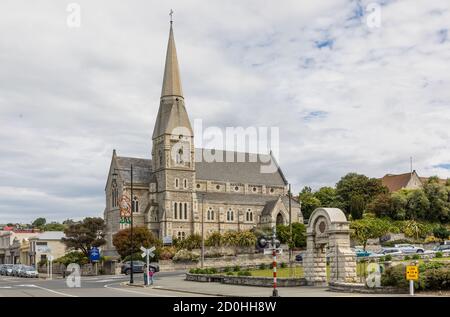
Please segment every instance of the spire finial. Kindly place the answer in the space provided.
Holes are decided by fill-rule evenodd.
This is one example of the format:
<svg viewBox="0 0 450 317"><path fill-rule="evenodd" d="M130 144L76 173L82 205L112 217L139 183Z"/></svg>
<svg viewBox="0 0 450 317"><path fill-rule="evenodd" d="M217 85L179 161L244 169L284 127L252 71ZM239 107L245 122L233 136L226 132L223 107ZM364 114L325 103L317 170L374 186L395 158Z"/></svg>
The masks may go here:
<svg viewBox="0 0 450 317"><path fill-rule="evenodd" d="M173 21L173 15L174 11L171 9L169 14L170 18L170 22L172 25Z"/></svg>

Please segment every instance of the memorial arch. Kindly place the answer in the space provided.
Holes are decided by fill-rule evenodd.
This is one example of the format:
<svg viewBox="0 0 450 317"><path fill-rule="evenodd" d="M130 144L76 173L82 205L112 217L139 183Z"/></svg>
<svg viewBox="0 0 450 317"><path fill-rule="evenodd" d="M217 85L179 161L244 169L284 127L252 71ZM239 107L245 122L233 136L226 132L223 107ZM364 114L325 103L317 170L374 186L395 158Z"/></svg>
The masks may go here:
<svg viewBox="0 0 450 317"><path fill-rule="evenodd" d="M307 249L304 261L304 267L305 277L308 285L327 285L327 254L329 258L330 274L330 282L356 282L356 257L350 248L350 234L349 223L344 213L339 208L316 208L310 216L306 232L307 236Z"/></svg>

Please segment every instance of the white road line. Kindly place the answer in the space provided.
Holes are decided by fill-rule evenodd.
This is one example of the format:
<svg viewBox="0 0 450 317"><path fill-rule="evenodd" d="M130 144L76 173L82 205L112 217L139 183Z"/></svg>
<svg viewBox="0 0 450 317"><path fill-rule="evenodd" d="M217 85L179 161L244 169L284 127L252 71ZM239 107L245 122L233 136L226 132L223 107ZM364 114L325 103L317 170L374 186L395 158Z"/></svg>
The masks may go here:
<svg viewBox="0 0 450 317"><path fill-rule="evenodd" d="M130 290L118 288L113 287L109 286L114 284L107 284L103 287L110 289L118 291L128 292L131 293L142 294L147 296L162 297L173 297L169 295L160 295L152 294L141 292Z"/></svg>
<svg viewBox="0 0 450 317"><path fill-rule="evenodd" d="M13 287L9 286L0 286L0 289L10 289Z"/></svg>
<svg viewBox="0 0 450 317"><path fill-rule="evenodd" d="M18 286L26 287L37 288L53 293L69 297L77 297L79 296L69 294L56 291L51 289L45 288L41 286L39 286L32 284L28 284L24 285L20 285Z"/></svg>

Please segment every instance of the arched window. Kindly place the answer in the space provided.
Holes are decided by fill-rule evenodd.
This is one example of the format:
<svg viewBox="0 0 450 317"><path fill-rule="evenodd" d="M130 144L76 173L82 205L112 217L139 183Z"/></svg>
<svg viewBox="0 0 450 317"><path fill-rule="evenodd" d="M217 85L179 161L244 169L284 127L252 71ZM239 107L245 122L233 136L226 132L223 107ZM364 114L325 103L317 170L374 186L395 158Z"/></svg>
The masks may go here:
<svg viewBox="0 0 450 317"><path fill-rule="evenodd" d="M187 219L187 203L184 203L184 219Z"/></svg>
<svg viewBox="0 0 450 317"><path fill-rule="evenodd" d="M230 208L227 212L227 221L234 221L234 213Z"/></svg>
<svg viewBox="0 0 450 317"><path fill-rule="evenodd" d="M177 178L175 178L175 188L179 188L179 179Z"/></svg>
<svg viewBox="0 0 450 317"><path fill-rule="evenodd" d="M139 211L139 204L138 200L136 196L134 196L132 203L132 210L134 213L138 213Z"/></svg>
<svg viewBox="0 0 450 317"><path fill-rule="evenodd" d="M281 224L282 225L284 224L284 220L283 216L281 212L279 212L276 218L276 224L279 225Z"/></svg>
<svg viewBox="0 0 450 317"><path fill-rule="evenodd" d="M188 185L187 179L184 179L183 181L183 185L185 189L189 186Z"/></svg>
<svg viewBox="0 0 450 317"><path fill-rule="evenodd" d="M176 163L178 164L182 164L183 162L183 150L184 149L180 148L177 153L176 158Z"/></svg>
<svg viewBox="0 0 450 317"><path fill-rule="evenodd" d="M251 222L249 221L253 221L253 214L250 208L248 210L247 208L246 217L246 221Z"/></svg>
<svg viewBox="0 0 450 317"><path fill-rule="evenodd" d="M160 149L158 154L159 156L159 165L162 166L163 164L163 157L162 152Z"/></svg>
<svg viewBox="0 0 450 317"><path fill-rule="evenodd" d="M209 206L207 213L207 220L214 220L214 211L211 206L210 208Z"/></svg>
<svg viewBox="0 0 450 317"><path fill-rule="evenodd" d="M178 216L177 213L177 207L178 203L176 201L174 204L174 217L176 220Z"/></svg>
<svg viewBox="0 0 450 317"><path fill-rule="evenodd" d="M117 207L118 205L118 192L117 183L114 181L113 180L112 186L111 199L111 203L112 207Z"/></svg>

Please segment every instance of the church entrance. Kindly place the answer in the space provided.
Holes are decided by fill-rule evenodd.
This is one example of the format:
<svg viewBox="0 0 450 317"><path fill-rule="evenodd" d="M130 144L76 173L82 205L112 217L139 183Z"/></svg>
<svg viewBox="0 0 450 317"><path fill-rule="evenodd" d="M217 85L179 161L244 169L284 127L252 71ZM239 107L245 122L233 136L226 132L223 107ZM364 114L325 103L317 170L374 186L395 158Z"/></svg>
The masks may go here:
<svg viewBox="0 0 450 317"><path fill-rule="evenodd" d="M279 212L276 218L276 225L283 225L284 223L284 219L282 214L280 213L282 212Z"/></svg>

